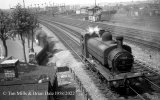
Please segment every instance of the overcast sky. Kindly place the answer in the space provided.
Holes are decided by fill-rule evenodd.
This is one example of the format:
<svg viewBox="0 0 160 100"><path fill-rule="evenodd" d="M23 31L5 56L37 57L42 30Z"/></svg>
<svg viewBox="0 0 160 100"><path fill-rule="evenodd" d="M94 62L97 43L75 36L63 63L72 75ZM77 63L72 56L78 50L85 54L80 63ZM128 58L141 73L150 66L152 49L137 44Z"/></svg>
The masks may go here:
<svg viewBox="0 0 160 100"><path fill-rule="evenodd" d="M46 2L48 5L50 1L51 4L55 3L58 4L64 3L67 4L73 4L71 5L76 4L94 4L94 2L95 0L24 0L25 2L26 7L31 5L32 3L32 5L36 4L40 4L40 6ZM19 3L22 4L23 4L23 0L0 0L0 9L7 9L14 6ZM98 2L96 3L107 2L122 2L125 1L123 2L128 1L145 1L143 0L96 0Z"/></svg>

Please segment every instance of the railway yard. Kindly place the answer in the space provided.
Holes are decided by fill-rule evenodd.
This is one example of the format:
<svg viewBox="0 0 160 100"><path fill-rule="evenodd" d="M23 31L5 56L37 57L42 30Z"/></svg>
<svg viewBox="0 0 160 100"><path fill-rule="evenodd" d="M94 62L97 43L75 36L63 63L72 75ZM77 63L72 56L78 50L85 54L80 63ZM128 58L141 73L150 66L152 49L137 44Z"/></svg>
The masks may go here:
<svg viewBox="0 0 160 100"><path fill-rule="evenodd" d="M42 16L41 18L40 16L40 23L45 26L57 36L64 45L68 48L70 53L68 54L71 55L64 58L60 63L61 66L68 66L72 75L74 75L73 79L75 80L79 87L82 93L86 100L158 100L160 97L160 85L159 77L160 73L160 70L159 65L160 67L159 58L160 58L159 51L159 42L158 32L149 31L122 27L111 25L106 24L108 23L96 22L91 22L67 18L55 17ZM119 90L116 92L109 89L106 83L106 82L105 78L103 74L103 71L98 69L98 67L94 68L95 65L88 61L87 63L83 60L81 55L82 55L81 49L80 40L81 39L80 34L86 30L89 26L92 27L98 26L98 27L111 31L112 34L114 38L119 35L123 35L124 37L124 44L131 46L134 57L135 58L133 66L135 67L137 71L141 70L145 75L144 79L147 81L144 81L150 84L151 85L145 84L142 90L146 91L144 93L140 93L135 89L129 86L128 86L133 93L129 94L121 93L126 91L122 89L120 89L120 93L118 92ZM62 57L63 58L63 54L58 56Z"/></svg>
<svg viewBox="0 0 160 100"><path fill-rule="evenodd" d="M160 65L159 61L160 57L160 39L158 31L148 30L137 28L133 28L109 23L105 22L93 22L61 16L61 15L53 17L54 16L40 15L39 19L41 30L43 30L46 34L39 38L35 37L39 40L39 45L35 43L33 47L40 46L41 50L37 49L36 59L39 65L37 65L29 70L34 70L29 72L21 71L19 72L20 78L18 78L18 82L20 80L24 82L15 83L11 87L8 82L6 86L6 83L0 80L0 88L5 91L18 91L22 89L30 91L30 90L34 89L39 92L39 96L33 93L34 95L30 97L27 95L13 97L14 93L10 98L1 95L2 91L0 91L0 99L5 100L12 100L23 99L27 97L27 100L160 100ZM131 67L131 72L122 71L122 73L112 73L114 69L109 70L103 66L103 62L104 61L100 62L100 56L98 59L98 55L91 54L90 49L86 50L85 40L89 39L93 41L97 40L101 42L99 43L105 42L107 46L116 45L114 48L116 52L121 52L126 53L125 58L122 54L122 64L118 62L117 66L121 65L123 71L123 65L126 64L124 68ZM96 27L105 31L101 36L101 37L94 36L95 40L92 40L91 38L93 34L87 37L86 33L89 28ZM93 46L96 45L94 50L99 50L100 53L103 52L104 47L95 44L99 42L91 43L87 45ZM107 39L113 36L113 42L103 41L103 36ZM39 80L42 76L42 78L47 76L47 82L45 79ZM111 59L108 52L106 59ZM24 77L29 79L25 81L22 80ZM125 52L121 49L125 47ZM89 56L87 56L87 52L90 52ZM104 50L104 56L107 51ZM113 64L113 63L112 61L113 67L117 65ZM23 66L25 71L27 68ZM117 41L122 39L122 42ZM119 36L124 36L122 37L116 38ZM110 64L108 60L107 65ZM116 60L114 57L114 63ZM21 69L21 65L18 69ZM30 86L27 88L27 84ZM49 94L46 94L46 90ZM108 35L106 36L104 34L104 33ZM125 45L126 47L121 46ZM127 61L124 60L127 58ZM45 64L41 63L45 62Z"/></svg>
<svg viewBox="0 0 160 100"><path fill-rule="evenodd" d="M133 50L134 56L138 58L139 60L144 61L148 64L150 65L151 64L158 69L160 65L160 64L156 62L160 62L159 61L158 59L160 58L159 53L159 38L158 34L160 34L157 32L137 30L128 28L126 30L124 27L110 26L110 25L108 26L103 23L94 23L85 21L81 21L74 19L73 20L71 19L63 20L59 19L59 21L56 17L56 19L51 19L56 22L61 22L63 26L64 25L72 29L77 36L79 35L79 33L87 29L87 27L92 26L97 26L104 29L108 29L111 30L114 36L121 35L125 36L125 41L128 41L125 43L131 45ZM152 59L150 59L150 54L152 57ZM145 61L144 59L145 57ZM68 21L69 20L71 21ZM147 34L149 35L146 35ZM155 49L152 49L153 48Z"/></svg>
<svg viewBox="0 0 160 100"><path fill-rule="evenodd" d="M0 100L160 100L160 0L99 0L87 1L77 0L76 2L72 0L56 0L52 1L44 0L32 0L32 2L28 0L19 0L11 1L7 0L2 2L0 8Z"/></svg>

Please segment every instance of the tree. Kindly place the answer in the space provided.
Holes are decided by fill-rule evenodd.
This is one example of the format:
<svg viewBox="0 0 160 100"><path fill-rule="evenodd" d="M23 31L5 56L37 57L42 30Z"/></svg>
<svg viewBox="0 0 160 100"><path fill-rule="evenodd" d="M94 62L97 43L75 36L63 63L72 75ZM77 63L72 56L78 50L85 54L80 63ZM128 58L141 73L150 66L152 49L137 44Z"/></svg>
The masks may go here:
<svg viewBox="0 0 160 100"><path fill-rule="evenodd" d="M34 28L35 30L38 26L39 27L38 19L36 14L33 12L32 11L30 18L30 27L31 31L32 43L31 51L35 52L34 51L33 45L34 39Z"/></svg>
<svg viewBox="0 0 160 100"><path fill-rule="evenodd" d="M25 45L25 39L27 36L30 29L30 19L31 15L29 11L29 10L26 9L21 7L21 5L17 5L12 14L14 25L15 23L14 29L15 27L16 33L18 33L19 34L22 42L23 48L23 50L25 62L27 62L26 56Z"/></svg>
<svg viewBox="0 0 160 100"><path fill-rule="evenodd" d="M10 38L12 36L12 32L11 32L13 25L12 27L13 23L12 25L12 20L8 13L5 12L0 10L0 38L3 44L5 51L4 57L7 57L8 55L8 51L6 43L6 40Z"/></svg>

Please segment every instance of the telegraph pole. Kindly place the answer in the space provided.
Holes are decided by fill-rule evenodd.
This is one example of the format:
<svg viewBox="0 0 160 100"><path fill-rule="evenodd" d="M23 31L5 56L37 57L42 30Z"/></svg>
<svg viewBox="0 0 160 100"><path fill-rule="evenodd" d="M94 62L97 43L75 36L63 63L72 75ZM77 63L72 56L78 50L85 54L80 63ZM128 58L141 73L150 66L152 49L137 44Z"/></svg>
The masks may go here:
<svg viewBox="0 0 160 100"><path fill-rule="evenodd" d="M95 1L95 7L96 5L96 0Z"/></svg>
<svg viewBox="0 0 160 100"><path fill-rule="evenodd" d="M25 9L25 1L23 0L23 5Z"/></svg>

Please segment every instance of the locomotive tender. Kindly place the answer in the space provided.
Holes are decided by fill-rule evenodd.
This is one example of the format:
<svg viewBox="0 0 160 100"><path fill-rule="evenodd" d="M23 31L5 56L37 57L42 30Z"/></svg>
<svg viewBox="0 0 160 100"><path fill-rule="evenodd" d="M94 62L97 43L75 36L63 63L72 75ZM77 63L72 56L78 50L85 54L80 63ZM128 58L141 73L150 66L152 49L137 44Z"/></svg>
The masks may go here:
<svg viewBox="0 0 160 100"><path fill-rule="evenodd" d="M134 62L134 58L132 54L132 50L130 46L126 45L123 44L123 37L121 36L117 36L115 41L112 39L112 35L109 31L101 30L100 29L99 34L94 33L96 32L90 33L85 33L81 34L81 38L82 56L84 60L85 58L85 61L91 62L100 73L107 79L107 83L109 86L118 87L129 85L135 86L139 86L142 81L144 81L142 77L143 77L143 74L144 73L135 71L134 68L133 64Z"/></svg>

